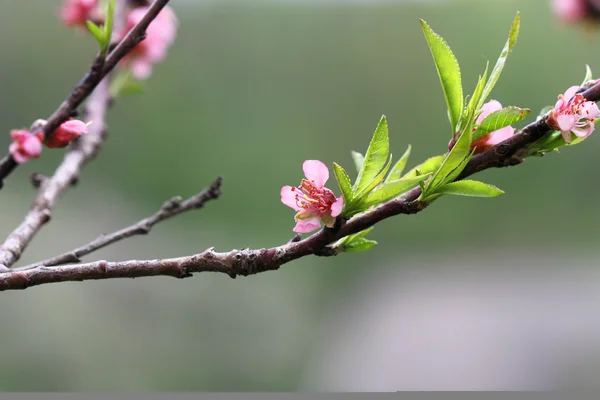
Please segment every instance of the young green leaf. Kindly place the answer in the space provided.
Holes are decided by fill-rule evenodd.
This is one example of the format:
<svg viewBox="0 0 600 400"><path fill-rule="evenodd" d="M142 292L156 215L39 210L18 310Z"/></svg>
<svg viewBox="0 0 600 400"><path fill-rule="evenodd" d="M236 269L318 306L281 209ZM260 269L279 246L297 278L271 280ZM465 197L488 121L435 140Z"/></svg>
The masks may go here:
<svg viewBox="0 0 600 400"><path fill-rule="evenodd" d="M584 85L593 79L593 75L589 65L586 64L586 73L583 81L581 85L579 86L583 86Z"/></svg>
<svg viewBox="0 0 600 400"><path fill-rule="evenodd" d="M399 196L407 192L417 186L421 182L428 178L431 173L427 173L413 177L405 178L388 182L384 184L369 194L363 202L360 205L366 208L375 205L381 204Z"/></svg>
<svg viewBox="0 0 600 400"><path fill-rule="evenodd" d="M86 25L89 31L96 40L101 49L105 46L104 31L103 29L92 21L88 20L87 22L86 20Z"/></svg>
<svg viewBox="0 0 600 400"><path fill-rule="evenodd" d="M411 146L409 145L406 151L392 169L385 180L385 182L389 182L395 180L399 180L402 175L402 173L407 163L409 157L411 153Z"/></svg>
<svg viewBox="0 0 600 400"><path fill-rule="evenodd" d="M346 172L341 166L334 162L334 171L336 179L337 180L344 199L345 205L351 204L353 195L352 190L350 177L348 176Z"/></svg>
<svg viewBox="0 0 600 400"><path fill-rule="evenodd" d="M500 55L494 68L491 73L490 78L485 87L482 96L481 101L484 102L490 94L497 82L502 72L508 56L516 43L519 34L520 26L520 13L517 14L511 26L508 39Z"/></svg>
<svg viewBox="0 0 600 400"><path fill-rule="evenodd" d="M361 153L354 151L351 152L351 153L353 161L354 162L357 173L360 173L364 164L365 157Z"/></svg>
<svg viewBox="0 0 600 400"><path fill-rule="evenodd" d="M363 189L354 193L354 198L359 201L366 196L371 192L379 185L383 182L385 177L391 166L392 160L391 154L390 157L386 165L380 172L370 183L363 187Z"/></svg>
<svg viewBox="0 0 600 400"><path fill-rule="evenodd" d="M376 246L378 242L370 240L364 238L360 238L348 243L344 244L342 249L339 250L346 252L356 252L368 250Z"/></svg>
<svg viewBox="0 0 600 400"><path fill-rule="evenodd" d="M481 122L473 136L473 140L475 140L482 136L520 121L529 115L531 111L530 109L526 109L510 106L491 113Z"/></svg>
<svg viewBox="0 0 600 400"><path fill-rule="evenodd" d="M454 182L446 184L436 189L436 193L445 194L465 196L489 198L499 196L505 192L496 187L482 182L469 180L461 180L463 181Z"/></svg>
<svg viewBox="0 0 600 400"><path fill-rule="evenodd" d="M104 52L108 51L109 46L111 41L113 27L113 23L115 7L115 0L109 0L107 8L106 19L104 26L104 47L101 46L101 51Z"/></svg>
<svg viewBox="0 0 600 400"><path fill-rule="evenodd" d="M421 164L413 168L405 174L402 178L407 178L436 171L438 169L445 158L445 155L438 155L440 156L435 156L428 159Z"/></svg>
<svg viewBox="0 0 600 400"><path fill-rule="evenodd" d="M425 189L423 193L423 198L434 192L437 187L447 182L447 176L456 170L460 166L464 164L464 160L470 155L470 150L473 121L470 122L470 123L462 133L454 146L446 156L438 169L425 184Z"/></svg>
<svg viewBox="0 0 600 400"><path fill-rule="evenodd" d="M375 131L366 154L364 162L356 180L355 184L353 188L354 193L364 192L365 188L371 185L373 181L384 167L388 158L389 152L389 147L388 124L385 116L382 117Z"/></svg>
<svg viewBox="0 0 600 400"><path fill-rule="evenodd" d="M461 122L466 122L469 115L475 115L479 111L483 104L484 100L482 98L483 92L487 79L489 65L489 61L486 65L486 68L483 74L479 78L477 85L465 111L461 119Z"/></svg>
<svg viewBox="0 0 600 400"><path fill-rule="evenodd" d="M455 133L463 108L463 93L459 63L448 45L440 36L433 31L423 19L420 20L424 34L430 49L440 80L445 97L448 109L448 114L452 129L452 133Z"/></svg>

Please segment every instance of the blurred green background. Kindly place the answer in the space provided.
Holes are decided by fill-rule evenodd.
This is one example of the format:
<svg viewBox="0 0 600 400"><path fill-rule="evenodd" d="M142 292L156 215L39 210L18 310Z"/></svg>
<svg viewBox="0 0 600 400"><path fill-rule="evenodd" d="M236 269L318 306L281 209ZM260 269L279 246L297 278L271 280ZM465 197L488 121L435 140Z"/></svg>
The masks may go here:
<svg viewBox="0 0 600 400"><path fill-rule="evenodd" d="M292 237L293 212L279 202L279 188L300 182L304 159L319 159L330 165L335 161L352 170L350 150L364 151L382 113L389 117L392 153L399 156L410 143L414 148L410 168L427 157L444 153L450 136L441 88L417 18L423 18L450 43L461 65L466 92L471 92L487 61L495 63L517 9L522 13L521 37L492 96L503 104L539 109L554 102L557 95L583 79L586 64L600 72L599 34L557 23L546 0L524 1L331 2L187 1L171 1L180 21L179 36L166 61L156 67L145 94L121 98L109 115L110 136L98 159L85 168L78 185L68 192L21 262L27 263L61 252L149 215L173 195L190 196L221 175L224 179L222 199L156 227L150 236L134 238L97 253L87 259L160 258L197 253L213 245L219 252L242 247L267 247L281 244ZM546 279L545 271L581 266L576 282L593 280L598 252L598 215L597 155L600 143L594 135L584 144L513 168L483 172L478 178L503 188L508 194L492 200L447 197L417 216L401 216L380 223L371 236L380 243L376 250L330 258L305 258L271 273L236 279L206 273L182 281L164 278L59 284L0 294L0 388L6 390L350 390L371 367L365 360L356 376L341 374L339 365L319 358L354 329L335 321L342 314L364 328L364 305L379 294L378 282L403 281L401 271L420 271L439 283L451 276L450 265L478 270L509 271L533 267L532 282ZM8 147L8 130L28 126L33 120L50 115L82 75L96 51L90 36L62 27L55 16L59 0L4 1L0 6L0 119L3 131L0 148ZM64 152L46 150L42 158L17 169L1 192L0 233L5 236L19 223L35 195L26 178L33 172L51 174ZM408 305L389 303L379 311L384 320ZM386 387L365 379L364 389L386 391ZM342 376L334 386L326 375L334 370ZM480 281L501 282L503 278L490 275ZM419 354L401 360L409 367ZM349 359L339 363L360 364L360 360ZM373 341L367 332L362 347ZM427 302L430 291L419 294Z"/></svg>

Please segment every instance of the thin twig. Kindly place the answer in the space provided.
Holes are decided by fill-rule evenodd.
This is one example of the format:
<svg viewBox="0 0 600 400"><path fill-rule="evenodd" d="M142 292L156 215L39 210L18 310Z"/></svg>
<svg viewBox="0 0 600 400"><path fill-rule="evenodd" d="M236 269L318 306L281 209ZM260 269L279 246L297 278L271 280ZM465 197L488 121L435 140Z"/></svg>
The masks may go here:
<svg viewBox="0 0 600 400"><path fill-rule="evenodd" d="M158 223L171 218L187 211L202 208L207 201L216 199L220 196L222 179L219 177L208 188L184 201L179 197L175 197L165 202L161 208L154 214L134 224L107 235L103 235L87 244L57 256L22 267L12 269L15 271L22 271L34 268L42 265L47 266L52 266L63 265L71 263L80 262L82 257L107 246L136 235L144 235L150 233L152 227Z"/></svg>
<svg viewBox="0 0 600 400"><path fill-rule="evenodd" d="M107 76L123 57L129 53L138 43L144 39L146 30L151 22L156 18L159 13L167 4L170 0L155 0L150 6L147 12L144 16L128 33L108 55L101 53L94 60L89 70L71 92L67 98L51 116L47 119L47 123L39 129L43 131L46 141L58 127L72 116L85 99L89 96L99 84L105 76ZM0 162L0 189L2 188L3 182L8 175L13 172L18 165L9 153Z"/></svg>

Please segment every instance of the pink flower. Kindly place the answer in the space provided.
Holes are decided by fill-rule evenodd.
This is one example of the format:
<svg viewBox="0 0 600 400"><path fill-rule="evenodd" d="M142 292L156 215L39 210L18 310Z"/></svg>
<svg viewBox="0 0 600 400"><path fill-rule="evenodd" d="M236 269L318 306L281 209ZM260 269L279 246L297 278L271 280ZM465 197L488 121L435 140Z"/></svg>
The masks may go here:
<svg viewBox="0 0 600 400"><path fill-rule="evenodd" d="M335 224L335 217L341 214L344 204L343 197L336 198L333 192L324 186L329 177L329 171L325 164L317 160L308 160L303 163L303 170L307 179L303 179L299 187L285 186L281 189L281 201L286 205L297 211L295 218L297 223L293 230L295 232L304 233L313 231L321 226L321 219L326 226L331 227Z"/></svg>
<svg viewBox="0 0 600 400"><path fill-rule="evenodd" d="M552 0L552 7L554 12L563 22L568 23L575 23L583 20L587 18L590 13L589 5L588 0Z"/></svg>
<svg viewBox="0 0 600 400"><path fill-rule="evenodd" d="M27 162L30 158L36 158L40 156L42 149L42 145L40 137L32 134L26 130L11 130L11 136L13 140L9 147L9 151L16 162L20 164Z"/></svg>
<svg viewBox="0 0 600 400"><path fill-rule="evenodd" d="M480 137L472 142L471 149L475 149L475 154L480 153L488 150L494 146L512 137L514 133L514 128L510 126L507 126ZM483 105L481 109L481 113L475 123L480 125L487 116L494 112L502 109L502 104L495 100L491 100Z"/></svg>
<svg viewBox="0 0 600 400"><path fill-rule="evenodd" d="M98 0L65 0L63 7L59 10L60 17L67 26L85 26L87 20L97 20L99 16L98 7Z"/></svg>
<svg viewBox="0 0 600 400"><path fill-rule="evenodd" d="M165 7L151 23L146 32L146 38L136 46L128 56L124 60L130 65L132 74L137 79L143 80L148 78L151 74L153 65L163 60L166 56L168 47L174 42L176 36L177 26L177 20L174 13L169 7ZM138 7L129 13L127 19L127 26L126 33L130 30L141 20L148 10L148 7Z"/></svg>
<svg viewBox="0 0 600 400"><path fill-rule="evenodd" d="M575 93L581 88L578 86L571 86L564 94L558 96L558 100L553 110L550 111L547 124L556 130L560 130L564 139L568 143L572 142L571 132L578 137L585 137L591 134L595 129L594 119L600 116L600 111L595 102L588 101L580 94Z"/></svg>
<svg viewBox="0 0 600 400"><path fill-rule="evenodd" d="M87 124L79 120L70 120L61 124L47 139L45 143L47 147L52 148L58 148L65 147L73 140L88 132L87 128Z"/></svg>

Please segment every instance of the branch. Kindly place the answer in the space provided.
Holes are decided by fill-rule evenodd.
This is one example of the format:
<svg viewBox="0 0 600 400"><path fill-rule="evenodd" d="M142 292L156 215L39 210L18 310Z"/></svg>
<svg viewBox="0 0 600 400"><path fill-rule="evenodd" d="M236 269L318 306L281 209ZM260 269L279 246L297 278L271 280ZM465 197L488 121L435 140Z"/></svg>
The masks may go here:
<svg viewBox="0 0 600 400"><path fill-rule="evenodd" d="M180 258L115 262L100 261L89 263L57 267L39 266L30 270L0 273L0 290L17 290L43 284L60 282L157 276L161 275L179 278L185 278L199 272L217 272L226 274L233 278L239 275L247 276L278 269L282 265L308 255L333 256L338 253L329 245L350 234L357 233L383 220L399 214L415 214L423 210L427 204L418 200L421 193L420 187L415 187L407 193L368 212L356 216L345 222L339 219L333 228L326 228L301 241L291 241L279 247L252 250L246 249L220 253L214 252L212 248L198 254ZM546 124L547 118L543 118L523 128L510 139L471 159L458 180L489 168L500 167L519 164L514 157L516 153L553 130ZM588 90L588 99L599 100L594 93L600 94L600 84Z"/></svg>
<svg viewBox="0 0 600 400"><path fill-rule="evenodd" d="M206 202L218 198L221 193L220 188L223 180L219 177L212 183L210 187L184 201L179 197L175 197L165 202L158 212L130 226L117 231L108 235L103 235L91 242L75 249L57 256L26 266L13 269L13 271L22 271L31 269L41 265L50 266L63 265L76 262L81 262L80 258L104 247L136 235L144 235L150 233L152 227L158 223L178 215L186 211L202 208Z"/></svg>
<svg viewBox="0 0 600 400"><path fill-rule="evenodd" d="M99 84L105 76L107 76L123 57L129 53L136 45L144 39L146 30L150 24L167 4L170 0L155 0L151 5L147 12L137 25L132 28L121 42L107 55L103 53L98 54L87 73L75 87L67 98L53 114L47 119L47 123L33 134L43 130L44 136L47 140L58 127L76 113L77 109L82 103L94 90ZM0 162L0 189L2 188L4 179L14 171L18 165L9 153Z"/></svg>

